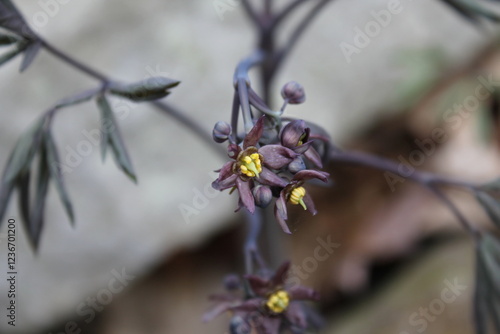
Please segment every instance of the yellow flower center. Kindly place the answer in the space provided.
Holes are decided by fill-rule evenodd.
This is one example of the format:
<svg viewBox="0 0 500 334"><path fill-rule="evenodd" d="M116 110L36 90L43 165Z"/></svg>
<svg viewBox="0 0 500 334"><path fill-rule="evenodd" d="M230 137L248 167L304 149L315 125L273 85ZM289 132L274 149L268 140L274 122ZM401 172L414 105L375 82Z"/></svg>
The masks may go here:
<svg viewBox="0 0 500 334"><path fill-rule="evenodd" d="M280 290L270 295L266 303L266 305L269 309L270 310L275 313L280 313L284 312L287 308L290 302L290 298L289 294L285 291L284 290Z"/></svg>
<svg viewBox="0 0 500 334"><path fill-rule="evenodd" d="M303 199L306 194L306 192L305 188L301 187L298 187L293 189L290 195L289 200L292 204L296 205L300 204L304 209L305 210L307 210L307 208L303 200Z"/></svg>
<svg viewBox="0 0 500 334"><path fill-rule="evenodd" d="M259 174L262 170L260 155L257 153L252 153L252 154L245 156L244 157L240 159L240 171L245 175L251 177L259 176Z"/></svg>

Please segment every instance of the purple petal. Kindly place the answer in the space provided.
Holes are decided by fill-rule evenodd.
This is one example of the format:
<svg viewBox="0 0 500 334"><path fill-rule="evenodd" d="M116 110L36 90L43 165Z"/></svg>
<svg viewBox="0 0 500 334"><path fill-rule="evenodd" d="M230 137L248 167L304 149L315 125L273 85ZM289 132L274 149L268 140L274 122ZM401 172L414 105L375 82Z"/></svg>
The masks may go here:
<svg viewBox="0 0 500 334"><path fill-rule="evenodd" d="M217 190L221 191L235 186L235 182L237 178L237 175L233 173L232 168L234 162L228 162L224 164L219 173L219 177L212 183L212 187Z"/></svg>
<svg viewBox="0 0 500 334"><path fill-rule="evenodd" d="M295 159L299 155L290 149L280 145L267 145L262 147L257 151L264 157L264 165L265 165L273 169L280 169Z"/></svg>
<svg viewBox="0 0 500 334"><path fill-rule="evenodd" d="M246 149L252 146L256 146L262 135L263 131L265 116L266 115L262 115L257 121L253 127L245 137L244 140L243 144L243 148Z"/></svg>
<svg viewBox="0 0 500 334"><path fill-rule="evenodd" d="M287 218L286 199L285 201L284 195L284 191L282 191L279 198L276 201L274 209L274 214L276 219L278 223L282 228L285 233L290 234L291 234L291 231L290 231L286 222Z"/></svg>
<svg viewBox="0 0 500 334"><path fill-rule="evenodd" d="M304 329L307 328L307 320L306 315L300 302L293 302L291 303L290 303L286 311L285 316L293 325L299 327L300 329Z"/></svg>
<svg viewBox="0 0 500 334"><path fill-rule="evenodd" d="M270 281L255 275L246 275L245 277L247 280L253 292L259 296L264 296L273 291L270 291Z"/></svg>
<svg viewBox="0 0 500 334"><path fill-rule="evenodd" d="M313 144L313 141L309 141L303 144L304 145L297 146L294 148L291 149L295 150L293 151L299 154L303 154L308 150L310 149L312 144Z"/></svg>
<svg viewBox="0 0 500 334"><path fill-rule="evenodd" d="M311 288L302 286L296 286L287 290L292 300L314 300L316 301L320 299L320 297L319 293Z"/></svg>
<svg viewBox="0 0 500 334"><path fill-rule="evenodd" d="M224 313L230 309L233 304L233 303L228 302L224 302L217 305L211 310L207 312L203 315L202 321L204 322L208 322L212 320L221 314Z"/></svg>
<svg viewBox="0 0 500 334"><path fill-rule="evenodd" d="M306 181L312 179L318 179L326 183L328 180L329 174L325 172L307 169L307 170L300 171L294 175L293 180L295 180Z"/></svg>
<svg viewBox="0 0 500 334"><path fill-rule="evenodd" d="M317 210L316 209L313 201L311 196L307 193L306 194L303 198L303 200L306 206L308 211L313 215L315 215L317 214Z"/></svg>
<svg viewBox="0 0 500 334"><path fill-rule="evenodd" d="M238 311L244 311L249 312L257 310L261 308L262 304L262 299L260 298L252 298L240 304L230 308L231 310Z"/></svg>
<svg viewBox="0 0 500 334"><path fill-rule="evenodd" d="M280 137L282 145L293 149L297 146L300 139L305 133L307 138L309 133L306 129L306 123L302 120L293 120L284 127L283 128Z"/></svg>
<svg viewBox="0 0 500 334"><path fill-rule="evenodd" d="M278 268L276 272L273 276L271 280L271 283L273 287L280 286L282 286L287 278L289 269L291 264L290 261L286 261Z"/></svg>
<svg viewBox="0 0 500 334"><path fill-rule="evenodd" d="M241 201L243 205L250 213L254 213L255 209L255 203L250 187L249 182L242 181L239 177L236 180L236 185L238 189Z"/></svg>
<svg viewBox="0 0 500 334"><path fill-rule="evenodd" d="M285 187L288 183L284 179L280 177L276 174L268 169L264 167L263 166L262 170L257 179L259 182L265 185L272 186Z"/></svg>
<svg viewBox="0 0 500 334"><path fill-rule="evenodd" d="M258 334L278 334L282 319L281 317L268 317L261 315L256 319L253 319L254 325L256 329Z"/></svg>
<svg viewBox="0 0 500 334"><path fill-rule="evenodd" d="M304 156L310 161L317 167L319 168L323 168L323 166L321 158L318 152L312 147L310 147L310 149L304 152Z"/></svg>

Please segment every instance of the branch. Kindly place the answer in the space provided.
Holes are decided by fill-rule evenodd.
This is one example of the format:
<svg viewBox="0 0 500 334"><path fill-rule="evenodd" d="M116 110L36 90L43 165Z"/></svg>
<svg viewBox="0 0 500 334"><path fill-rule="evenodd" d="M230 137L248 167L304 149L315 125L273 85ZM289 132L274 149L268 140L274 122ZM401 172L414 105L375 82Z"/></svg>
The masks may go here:
<svg viewBox="0 0 500 334"><path fill-rule="evenodd" d="M254 8L250 5L249 0L241 0L241 2L244 8L246 13L250 19L255 25L259 27L261 26L260 21L258 17L257 13Z"/></svg>

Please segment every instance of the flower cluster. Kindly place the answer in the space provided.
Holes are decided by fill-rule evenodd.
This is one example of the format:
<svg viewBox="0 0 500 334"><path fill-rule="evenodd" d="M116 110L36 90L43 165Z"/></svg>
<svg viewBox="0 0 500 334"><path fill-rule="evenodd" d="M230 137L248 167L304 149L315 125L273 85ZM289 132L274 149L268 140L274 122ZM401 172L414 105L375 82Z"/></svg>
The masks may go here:
<svg viewBox="0 0 500 334"><path fill-rule="evenodd" d="M313 141L309 139L311 131L303 120L293 120L283 127L275 143L269 144L264 144L260 142L263 135L266 116L262 116L256 122L253 127L244 138L241 146L233 142L228 145L228 154L231 160L223 165L219 171L219 175L212 185L216 190L237 189L239 194L239 203L238 210L243 207L253 214L256 206L267 207L275 196L277 198L274 210L275 216L282 229L287 233L291 233L286 223L287 217L287 203L301 206L315 215L316 211L313 201L303 185L306 180L317 179L327 183L329 173L306 168L307 164L322 168L321 157L312 145ZM213 130L214 140L221 142L230 137L231 127L226 123L218 122Z"/></svg>
<svg viewBox="0 0 500 334"><path fill-rule="evenodd" d="M250 333L254 331L259 334L277 334L283 329L288 329L295 333L304 333L311 327L316 327L320 325L317 320L311 317L312 313L301 301L310 300L318 300L319 296L317 292L307 287L301 286L295 286L291 287L286 285L286 279L291 264L286 261L271 278L265 278L255 275L246 275L244 279L246 284L241 284L238 276L231 276L226 281L226 288L229 292L225 294L210 296L216 303L215 307L204 315L204 321L209 321L221 314L230 311L232 315L231 326L231 333ZM242 285L249 287L242 290Z"/></svg>

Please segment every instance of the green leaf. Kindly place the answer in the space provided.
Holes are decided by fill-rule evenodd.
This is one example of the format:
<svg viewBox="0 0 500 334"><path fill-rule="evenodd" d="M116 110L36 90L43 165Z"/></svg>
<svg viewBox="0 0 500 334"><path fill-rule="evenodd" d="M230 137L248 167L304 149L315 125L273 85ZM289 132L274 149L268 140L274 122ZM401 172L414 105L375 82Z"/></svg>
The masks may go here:
<svg viewBox="0 0 500 334"><path fill-rule="evenodd" d="M71 97L63 99L61 101L57 102L59 103L53 108L58 109L74 105L85 102L89 100L93 97L102 89L98 88L95 88L97 89L91 89L83 92Z"/></svg>
<svg viewBox="0 0 500 334"><path fill-rule="evenodd" d="M10 200L10 198L14 188L14 183L12 182L4 182L3 180L0 186L0 229L4 220L4 216L7 210L8 204Z"/></svg>
<svg viewBox="0 0 500 334"><path fill-rule="evenodd" d="M136 176L133 167L121 136L119 128L109 103L104 95L100 95L97 99L97 103L102 115L103 122L103 133L105 134L103 139L107 141L112 149L114 158L117 164L127 176L135 182L137 182Z"/></svg>
<svg viewBox="0 0 500 334"><path fill-rule="evenodd" d="M15 37L14 35L10 35L0 34L0 46L5 45L10 45L16 43L20 41L19 38Z"/></svg>
<svg viewBox="0 0 500 334"><path fill-rule="evenodd" d="M50 177L49 167L47 164L47 153L45 147L42 146L40 150L39 161L39 166L34 205L30 216L29 233L32 242L35 249L38 249L40 238L44 223L44 212Z"/></svg>
<svg viewBox="0 0 500 334"><path fill-rule="evenodd" d="M55 184L57 190L61 201L70 220L73 225L74 222L74 214L72 204L69 197L60 168L59 169L60 160L57 148L53 139L51 132L47 131L44 136L44 141L46 152L46 163L50 171L50 175Z"/></svg>
<svg viewBox="0 0 500 334"><path fill-rule="evenodd" d="M171 93L169 89L177 86L181 82L163 77L152 77L137 83L128 84L114 83L110 83L109 90L112 94L127 98L136 102L156 100L164 97Z"/></svg>
<svg viewBox="0 0 500 334"><path fill-rule="evenodd" d="M39 41L34 41L27 45L27 46L24 52L24 57L20 67L20 72L24 72L32 63L36 56L39 52L43 44Z"/></svg>
<svg viewBox="0 0 500 334"><path fill-rule="evenodd" d="M477 191L476 193L476 197L479 202L487 213L490 218L497 227L500 228L500 202L485 192L483 191Z"/></svg>
<svg viewBox="0 0 500 334"><path fill-rule="evenodd" d="M0 56L0 66L4 65L6 63L11 60L23 51L24 50L17 48L15 48Z"/></svg>
<svg viewBox="0 0 500 334"><path fill-rule="evenodd" d="M18 190L19 198L18 202L19 206L19 210L26 227L30 226L30 171L28 170L19 175L16 181L16 183Z"/></svg>
<svg viewBox="0 0 500 334"><path fill-rule="evenodd" d="M474 298L474 322L476 334L488 334L488 322L489 324L488 315L488 304L486 301L486 296L488 295L488 291L487 286L488 282L485 282L485 273L480 256L479 250L476 255L476 280Z"/></svg>
<svg viewBox="0 0 500 334"><path fill-rule="evenodd" d="M13 182L18 175L24 171L28 170L35 154L40 144L42 127L44 123L44 118L36 122L18 141L10 156L4 175L4 182Z"/></svg>

